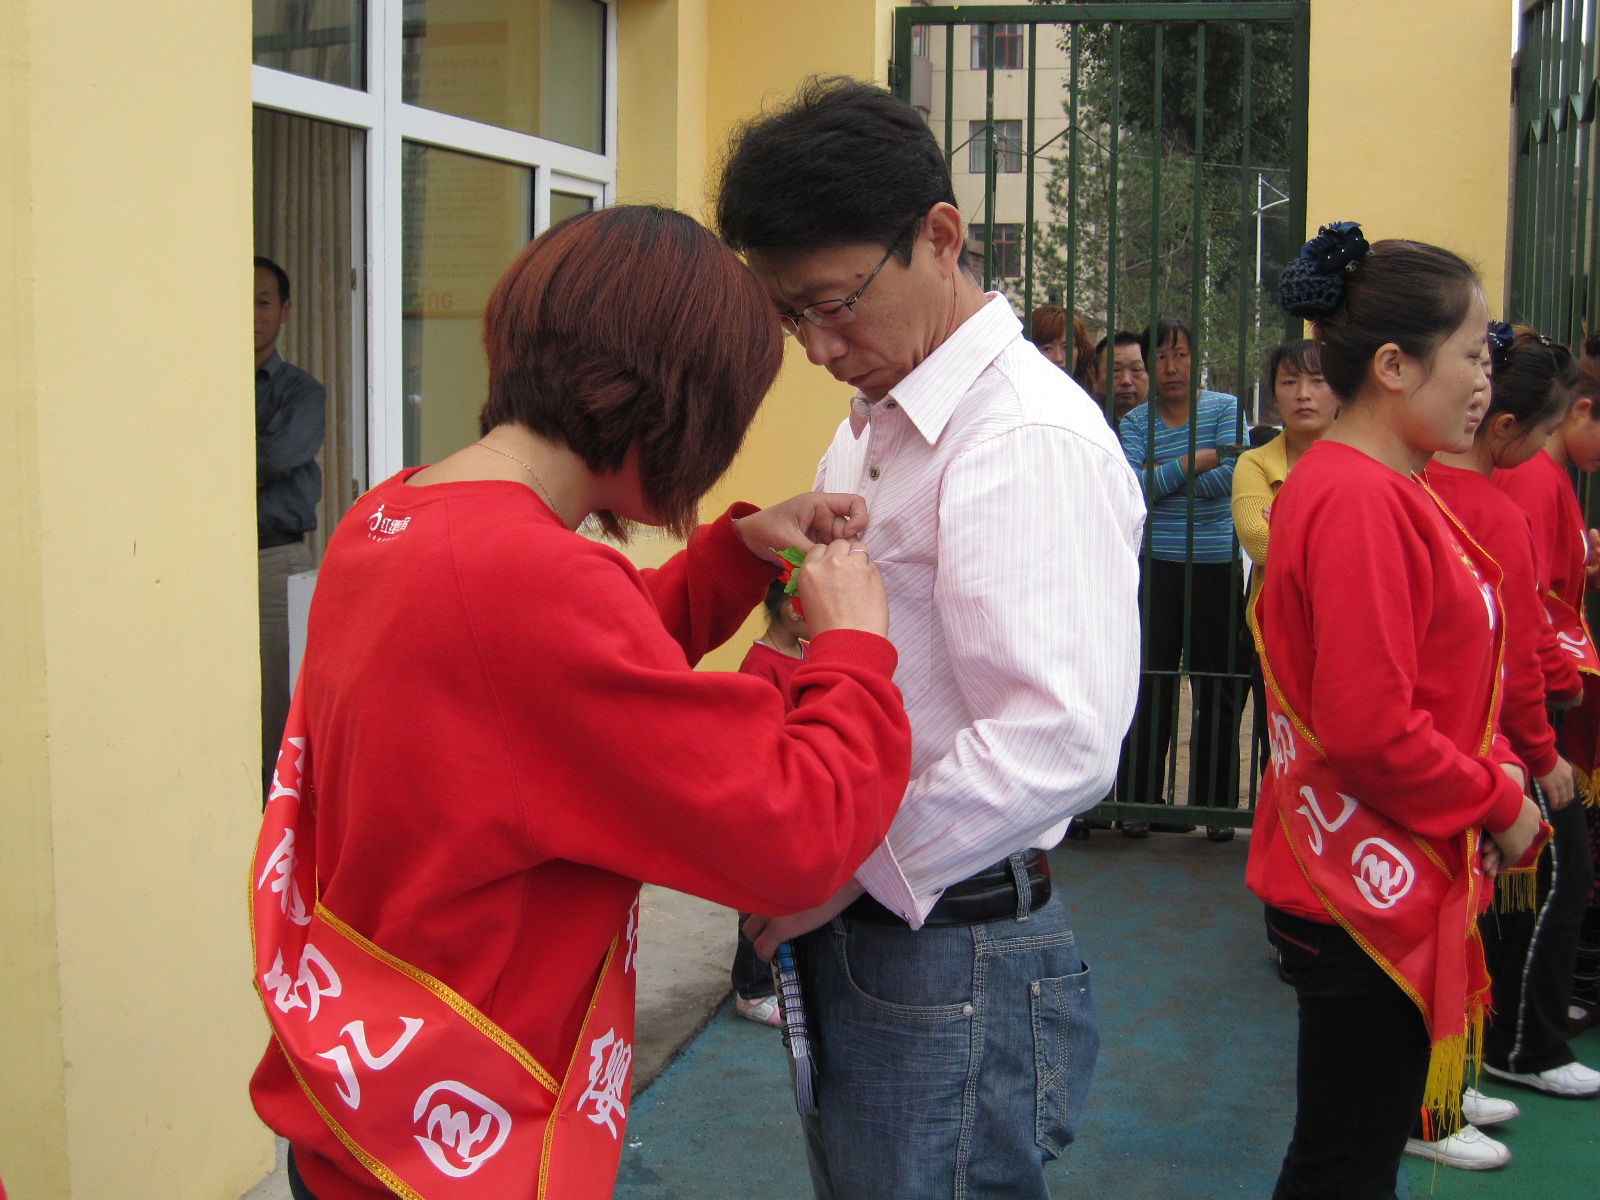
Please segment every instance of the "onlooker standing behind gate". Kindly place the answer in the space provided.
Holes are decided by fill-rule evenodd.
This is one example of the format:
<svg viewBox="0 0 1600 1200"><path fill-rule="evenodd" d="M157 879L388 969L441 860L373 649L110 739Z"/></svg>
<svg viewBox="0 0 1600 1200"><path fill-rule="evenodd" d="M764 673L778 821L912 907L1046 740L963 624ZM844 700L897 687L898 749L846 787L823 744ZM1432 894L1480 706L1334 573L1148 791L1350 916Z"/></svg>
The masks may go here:
<svg viewBox="0 0 1600 1200"><path fill-rule="evenodd" d="M290 702L287 582L289 575L310 570L314 563L304 535L316 528L316 508L321 496L321 471L316 461L325 433L325 393L323 385L306 371L281 360L276 345L291 310L289 275L273 261L256 255L254 291L255 318L258 556L263 772L264 796L277 755Z"/></svg>
<svg viewBox="0 0 1600 1200"><path fill-rule="evenodd" d="M1130 411L1118 427L1124 452L1144 485L1150 512L1148 542L1141 560L1140 611L1144 621L1144 667L1135 726L1125 741L1118 781L1118 800L1137 803L1163 803L1165 762L1173 736L1176 674L1181 662L1206 678L1190 680L1193 704L1192 775L1198 791L1189 802L1232 809L1238 800L1238 729L1244 691L1238 680L1215 676L1240 672L1245 666L1240 639L1243 610L1231 512L1232 483L1241 419L1236 397L1202 388L1191 414L1192 337L1186 322L1163 318L1154 325L1156 401ZM1150 831L1189 832L1193 825L1137 821L1122 824L1125 835L1142 838ZM1222 842L1234 836L1230 827L1210 827L1207 835ZM1190 454L1191 416L1195 427L1193 461ZM1189 485L1195 490L1191 530ZM1147 329L1140 340L1149 347L1152 331Z"/></svg>

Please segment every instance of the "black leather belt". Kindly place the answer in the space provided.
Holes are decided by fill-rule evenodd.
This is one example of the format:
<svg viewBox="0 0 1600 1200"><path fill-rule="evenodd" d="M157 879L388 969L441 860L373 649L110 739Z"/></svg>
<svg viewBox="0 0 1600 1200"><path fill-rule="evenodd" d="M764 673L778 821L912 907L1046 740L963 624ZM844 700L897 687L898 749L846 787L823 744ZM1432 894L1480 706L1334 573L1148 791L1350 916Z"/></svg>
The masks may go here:
<svg viewBox="0 0 1600 1200"><path fill-rule="evenodd" d="M960 926L1016 918L1019 908L1019 895L1010 857L948 887L925 919L924 926ZM1031 892L1027 911L1038 911L1050 898L1052 891L1048 858L1042 850L1031 849L1018 855ZM870 894L864 894L843 911L842 917L877 924L907 926L907 921L885 907Z"/></svg>
<svg viewBox="0 0 1600 1200"><path fill-rule="evenodd" d="M264 550L303 542L305 536L303 532L290 533L284 532L276 532L264 534L258 533L258 549Z"/></svg>

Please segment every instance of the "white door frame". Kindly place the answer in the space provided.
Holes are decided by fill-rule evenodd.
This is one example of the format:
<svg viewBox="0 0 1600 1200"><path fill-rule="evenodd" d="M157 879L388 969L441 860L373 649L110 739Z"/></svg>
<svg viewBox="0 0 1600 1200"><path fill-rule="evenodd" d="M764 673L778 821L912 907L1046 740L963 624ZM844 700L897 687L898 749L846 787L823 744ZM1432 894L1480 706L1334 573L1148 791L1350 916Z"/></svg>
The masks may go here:
<svg viewBox="0 0 1600 1200"><path fill-rule="evenodd" d="M366 5L366 91L326 83L259 65L252 67L252 101L258 106L364 130L364 229L353 230L356 245L364 247L365 322L352 359L366 364L365 454L352 463L363 489L399 470L403 464L402 251L402 142L413 141L531 168L534 232L542 232L549 224L551 189L590 196L598 207L614 201L616 178L617 111L617 14L615 0L606 0L604 108L605 153L601 154L405 103L401 101L402 5L381 0Z"/></svg>

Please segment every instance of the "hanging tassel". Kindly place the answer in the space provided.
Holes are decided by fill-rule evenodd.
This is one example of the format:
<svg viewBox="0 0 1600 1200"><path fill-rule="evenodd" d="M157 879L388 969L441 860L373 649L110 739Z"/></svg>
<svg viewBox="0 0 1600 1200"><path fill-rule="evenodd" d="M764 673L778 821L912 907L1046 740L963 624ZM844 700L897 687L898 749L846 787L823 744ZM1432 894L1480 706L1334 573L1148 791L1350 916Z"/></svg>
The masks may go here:
<svg viewBox="0 0 1600 1200"><path fill-rule="evenodd" d="M1448 1036L1432 1043L1423 1103L1437 1122L1434 1132L1438 1140L1452 1136L1462 1128L1462 1094L1469 1061L1477 1068L1481 1061L1484 1014L1482 1003L1478 1002L1467 1015L1467 1027L1465 1033Z"/></svg>
<svg viewBox="0 0 1600 1200"><path fill-rule="evenodd" d="M1501 913L1531 912L1535 910L1537 898L1537 866L1513 871L1502 871L1496 879L1495 910Z"/></svg>

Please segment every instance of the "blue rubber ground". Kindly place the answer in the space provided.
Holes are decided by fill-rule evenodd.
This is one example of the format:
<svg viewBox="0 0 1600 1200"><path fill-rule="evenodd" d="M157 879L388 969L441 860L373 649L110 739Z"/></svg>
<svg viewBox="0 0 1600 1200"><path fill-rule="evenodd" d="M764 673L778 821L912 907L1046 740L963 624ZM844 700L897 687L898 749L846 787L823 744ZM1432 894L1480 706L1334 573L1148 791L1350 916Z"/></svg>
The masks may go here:
<svg viewBox="0 0 1600 1200"><path fill-rule="evenodd" d="M1194 836L1155 835L1143 842L1097 831L1089 842L1066 842L1052 856L1055 879L1069 906L1084 957L1091 965L1103 1041L1086 1120L1078 1141L1048 1170L1056 1197L1115 1197L1121 1200L1270 1196L1293 1119L1294 994L1277 979L1262 929L1261 905L1242 887L1247 838L1219 845ZM741 1197L804 1198L811 1194L778 1033L733 1017L728 1006L634 1106L615 1196L620 1200L729 1200Z"/></svg>

